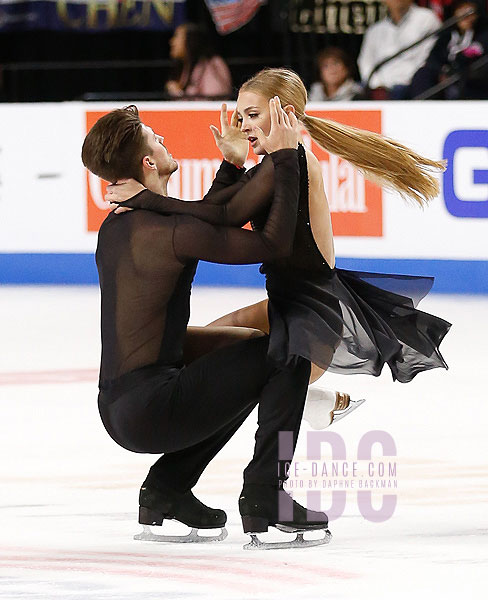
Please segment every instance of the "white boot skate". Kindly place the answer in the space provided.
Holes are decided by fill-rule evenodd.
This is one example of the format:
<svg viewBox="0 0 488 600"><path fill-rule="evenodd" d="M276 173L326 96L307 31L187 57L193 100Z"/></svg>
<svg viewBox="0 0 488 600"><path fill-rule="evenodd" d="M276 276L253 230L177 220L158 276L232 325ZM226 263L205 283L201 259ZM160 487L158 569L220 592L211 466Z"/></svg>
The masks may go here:
<svg viewBox="0 0 488 600"><path fill-rule="evenodd" d="M307 421L313 429L318 430L324 429L343 418L355 410L365 402L366 399L352 400L349 394L345 393L326 390L316 387L310 386L307 394L303 416L303 419Z"/></svg>

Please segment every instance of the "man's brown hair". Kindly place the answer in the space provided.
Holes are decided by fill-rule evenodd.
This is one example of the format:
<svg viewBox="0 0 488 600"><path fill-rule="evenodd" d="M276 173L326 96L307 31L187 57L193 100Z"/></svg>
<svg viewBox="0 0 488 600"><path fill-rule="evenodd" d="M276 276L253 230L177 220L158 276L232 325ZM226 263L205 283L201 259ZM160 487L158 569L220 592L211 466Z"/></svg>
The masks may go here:
<svg viewBox="0 0 488 600"><path fill-rule="evenodd" d="M84 166L96 175L109 182L114 182L122 178L133 178L142 183L143 174L141 161L145 154L149 153L137 107L133 104L120 109L114 110L100 118L91 129L85 139L82 149L82 159Z"/></svg>

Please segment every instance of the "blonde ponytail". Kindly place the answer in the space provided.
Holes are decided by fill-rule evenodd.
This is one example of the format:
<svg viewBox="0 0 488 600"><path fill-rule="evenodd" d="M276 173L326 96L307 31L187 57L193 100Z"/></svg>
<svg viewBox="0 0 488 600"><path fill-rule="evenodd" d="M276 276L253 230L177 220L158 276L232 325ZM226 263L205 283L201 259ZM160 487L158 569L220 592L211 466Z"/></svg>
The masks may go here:
<svg viewBox="0 0 488 600"><path fill-rule="evenodd" d="M268 99L276 95L280 98L282 106L292 105L295 109L297 117L303 124L313 139L324 149L348 161L363 173L365 177L380 185L398 192L406 200L412 200L422 207L439 194L439 183L433 173L445 171L445 161L436 161L423 157L404 145L379 134L347 126L333 121L305 115L307 93L304 85L298 74L288 69L269 68L261 71L241 86L240 91L252 91L261 95Z"/></svg>
<svg viewBox="0 0 488 600"><path fill-rule="evenodd" d="M330 120L304 115L301 120L314 141L326 150L346 160L356 167L368 179L386 188L396 191L406 200L412 200L422 206L439 195L439 183L432 173L445 171L445 161L436 161L423 157L404 145L379 134L344 125Z"/></svg>

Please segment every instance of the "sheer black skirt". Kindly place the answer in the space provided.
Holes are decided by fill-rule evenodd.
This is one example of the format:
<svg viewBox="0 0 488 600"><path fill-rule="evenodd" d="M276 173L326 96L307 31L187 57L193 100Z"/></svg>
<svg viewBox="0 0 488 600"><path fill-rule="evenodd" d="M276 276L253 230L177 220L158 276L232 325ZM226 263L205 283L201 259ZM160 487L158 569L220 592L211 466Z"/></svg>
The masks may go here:
<svg viewBox="0 0 488 600"><path fill-rule="evenodd" d="M447 365L439 351L439 345L451 326L447 321L416 309L418 303L432 287L434 278L391 274L380 274L328 268L321 273L288 269L284 270L268 265L263 270L266 274L269 303L270 336L269 357L280 364L291 364L298 355L329 371L344 374L367 374L378 376L387 363L395 380L408 383L419 372Z"/></svg>

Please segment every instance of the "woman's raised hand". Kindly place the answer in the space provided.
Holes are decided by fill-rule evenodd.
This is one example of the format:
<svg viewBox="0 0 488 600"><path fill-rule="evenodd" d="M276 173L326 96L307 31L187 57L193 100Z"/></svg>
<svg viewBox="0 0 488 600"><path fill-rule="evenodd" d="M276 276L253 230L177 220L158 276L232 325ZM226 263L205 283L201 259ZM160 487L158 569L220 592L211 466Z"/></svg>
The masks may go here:
<svg viewBox="0 0 488 600"><path fill-rule="evenodd" d="M215 141L225 160L237 166L242 167L246 161L249 149L249 144L246 136L241 130L238 124L237 110L234 110L230 124L228 119L227 106L224 102L221 106L220 118L221 132L214 125L210 125Z"/></svg>
<svg viewBox="0 0 488 600"><path fill-rule="evenodd" d="M123 180L119 180L117 183L108 185L104 197L105 201L110 203L110 209L119 214L133 209L126 207L119 207L119 203L126 201L145 189L145 187L134 179L127 179Z"/></svg>
<svg viewBox="0 0 488 600"><path fill-rule="evenodd" d="M279 97L276 96L269 101L271 125L269 134L266 136L262 130L257 126L253 130L261 145L264 150L269 153L286 148L297 148L300 134L300 127L297 119L294 113L287 114L282 108Z"/></svg>

